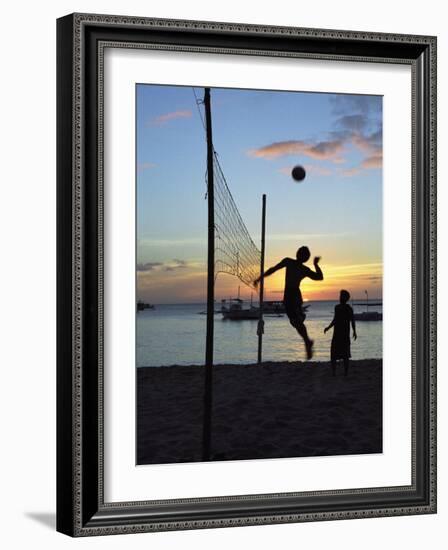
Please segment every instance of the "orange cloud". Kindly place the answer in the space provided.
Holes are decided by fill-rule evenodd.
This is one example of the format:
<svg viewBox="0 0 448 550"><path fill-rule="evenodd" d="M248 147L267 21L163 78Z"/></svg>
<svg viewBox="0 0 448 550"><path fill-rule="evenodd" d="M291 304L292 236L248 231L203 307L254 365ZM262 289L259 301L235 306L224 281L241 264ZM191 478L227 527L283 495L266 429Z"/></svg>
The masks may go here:
<svg viewBox="0 0 448 550"><path fill-rule="evenodd" d="M351 136L351 140L353 144L359 149L366 153L373 154L379 153L381 150L380 142L381 144L381 132L379 131L366 136L360 133L353 133Z"/></svg>
<svg viewBox="0 0 448 550"><path fill-rule="evenodd" d="M344 164L346 161L346 159L342 157L337 157L332 160L335 164Z"/></svg>
<svg viewBox="0 0 448 550"><path fill-rule="evenodd" d="M137 168L139 172L142 172L148 169L150 169L156 166L156 164L154 163L148 162L144 162L142 163L138 163Z"/></svg>
<svg viewBox="0 0 448 550"><path fill-rule="evenodd" d="M332 172L329 168L323 167L317 165L313 165L305 164L305 168L307 172L313 174L317 176L328 176L332 174Z"/></svg>
<svg viewBox="0 0 448 550"><path fill-rule="evenodd" d="M288 140L290 141L276 142L266 146L248 151L249 156L257 158L273 159L288 155L303 155L318 160L332 160L339 156L344 149L344 144L342 140L338 140L322 141L315 144L308 143L300 140Z"/></svg>
<svg viewBox="0 0 448 550"><path fill-rule="evenodd" d="M171 112L155 117L152 121L152 125L156 125L160 126L165 124L168 122L181 118L192 118L192 110L180 110L178 111Z"/></svg>
<svg viewBox="0 0 448 550"><path fill-rule="evenodd" d="M368 157L363 160L361 164L361 167L369 169L381 168L382 166L383 156L382 158L382 153L378 153Z"/></svg>
<svg viewBox="0 0 448 550"><path fill-rule="evenodd" d="M248 155L255 158L262 158L271 160L290 155L302 155L315 160L326 160L336 164L342 164L346 161L341 154L346 151L346 146L352 146L364 153L365 157L358 167L346 170L342 174L348 176L356 175L363 169L382 168L382 134L381 130L368 134L364 134L360 131L364 123L356 116L344 117L345 126L350 125L354 127L331 132L335 139L313 143L300 140L292 140L277 142L255 149L249 150ZM313 165L308 169L318 175L330 175L331 171L327 168L322 168ZM281 172L286 174L288 169L280 168Z"/></svg>
<svg viewBox="0 0 448 550"><path fill-rule="evenodd" d="M361 172L361 169L358 167L355 167L351 168L341 171L341 173L343 176L350 177L357 175Z"/></svg>
<svg viewBox="0 0 448 550"><path fill-rule="evenodd" d="M376 132L368 136L365 136L361 134L354 134L352 137L352 141L355 146L367 155L360 164L360 168L373 169L382 167L382 159L383 161L381 142L381 132Z"/></svg>
<svg viewBox="0 0 448 550"><path fill-rule="evenodd" d="M357 166L343 170L340 172L343 176L348 177L352 177L358 175L362 173L363 169L378 169L382 168L382 155L380 152L379 154L375 154L365 158L360 164L361 165Z"/></svg>
<svg viewBox="0 0 448 550"><path fill-rule="evenodd" d="M172 262L158 263L151 269L137 270L137 292L138 298L149 302L158 304L163 303L173 303L197 301L200 302L205 300L206 292L206 272L203 264L194 264L192 261L188 266L183 264L179 264L179 260L173 260ZM145 268L149 264L144 264L139 267Z"/></svg>

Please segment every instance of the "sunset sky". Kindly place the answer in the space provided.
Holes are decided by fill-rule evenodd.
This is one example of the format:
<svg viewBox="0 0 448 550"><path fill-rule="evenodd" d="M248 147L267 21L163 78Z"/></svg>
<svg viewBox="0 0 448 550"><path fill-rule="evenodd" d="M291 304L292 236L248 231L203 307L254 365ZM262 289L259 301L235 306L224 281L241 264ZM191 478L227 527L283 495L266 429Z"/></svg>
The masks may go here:
<svg viewBox="0 0 448 550"><path fill-rule="evenodd" d="M253 240L259 247L261 222L261 196L267 194L266 269L286 256L294 257L298 246L308 245L313 256L319 254L325 279L321 282L303 281L302 290L305 299L337 299L340 288L348 289L354 298L364 297L364 290L368 290L370 297L380 298L382 294L382 98L378 96L340 95L315 93L212 89L212 115L214 147L238 208ZM137 298L156 303L204 302L206 298L206 248L207 244L206 157L205 133L194 94L191 87L145 85L137 85ZM219 274L216 283L216 300L236 295L240 285L242 297L249 297L252 291L231 275ZM266 299L281 299L285 272L281 271L266 280ZM291 167L302 164L308 172L305 181L297 183L290 177ZM203 98L203 88L194 88L198 100Z"/></svg>

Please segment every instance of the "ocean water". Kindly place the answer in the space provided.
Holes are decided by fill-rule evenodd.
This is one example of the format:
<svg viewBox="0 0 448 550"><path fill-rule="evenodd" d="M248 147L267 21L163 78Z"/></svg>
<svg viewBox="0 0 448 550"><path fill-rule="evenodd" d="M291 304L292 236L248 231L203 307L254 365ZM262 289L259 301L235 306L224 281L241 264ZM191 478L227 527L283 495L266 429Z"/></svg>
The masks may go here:
<svg viewBox="0 0 448 550"><path fill-rule="evenodd" d="M206 308L205 304L156 305L155 310L146 310L137 313L136 330L136 350L137 366L204 365L205 351L206 316L201 314ZM241 364L257 362L257 321L248 320L240 321L223 320L219 312L215 315L214 364L232 363ZM280 317L272 316L265 316L265 329L263 339L263 361L289 361L306 360L303 342L284 314ZM323 330L331 322L336 302L318 301L308 303L306 324L310 337L315 341L313 361L329 361L332 329L324 335ZM356 322L358 339L351 344L352 359L382 358L382 322L358 322ZM364 307L354 305L354 313L364 311ZM382 311L381 307L372 307L371 310Z"/></svg>

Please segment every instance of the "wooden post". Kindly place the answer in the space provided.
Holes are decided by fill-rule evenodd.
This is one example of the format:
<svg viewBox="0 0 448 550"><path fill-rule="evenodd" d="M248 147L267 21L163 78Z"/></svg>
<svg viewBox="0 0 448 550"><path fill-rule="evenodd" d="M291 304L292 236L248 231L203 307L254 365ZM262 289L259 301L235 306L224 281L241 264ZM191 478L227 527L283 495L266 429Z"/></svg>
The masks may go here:
<svg viewBox="0 0 448 550"><path fill-rule="evenodd" d="M262 218L261 241L260 277L261 275L259 290L259 317L257 333L258 333L258 364L261 364L262 360L262 341L264 330L263 310L264 288L264 278L262 275L264 274L265 254L265 240L266 218L266 196L267 195L263 194L262 199Z"/></svg>
<svg viewBox="0 0 448 550"><path fill-rule="evenodd" d="M211 453L212 407L212 395L213 385L212 380L213 356L214 334L214 267L215 261L214 257L215 247L214 198L214 164L213 160L214 152L212 138L211 107L210 100L210 88L205 88L204 93L204 100L206 127L207 147L207 171L208 179L207 186L208 208L208 260L207 283L207 308L206 331L205 374L204 399L203 442L203 461L209 461Z"/></svg>

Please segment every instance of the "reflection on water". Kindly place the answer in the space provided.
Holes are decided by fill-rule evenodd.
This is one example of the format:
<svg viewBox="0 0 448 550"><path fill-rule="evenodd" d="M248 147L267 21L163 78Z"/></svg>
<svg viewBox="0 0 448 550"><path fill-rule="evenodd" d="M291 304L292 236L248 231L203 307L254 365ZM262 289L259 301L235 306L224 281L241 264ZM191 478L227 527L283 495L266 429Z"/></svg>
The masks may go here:
<svg viewBox="0 0 448 550"><path fill-rule="evenodd" d="M205 310L204 304L183 304L179 305L157 305L156 309L142 311L137 314L137 339L136 346L137 366L196 365L204 365L206 316L199 313ZM223 321L221 314L215 314L215 332L214 363L255 363L257 359L257 321ZM305 354L302 340L291 326L286 316L266 316L263 343L263 361L290 361L305 360ZM310 302L306 323L310 337L315 340L315 354L313 360L329 360L332 331L324 335L323 330L331 321L336 302L325 302ZM382 358L382 322L357 322L358 339L351 344L352 359ZM355 307L355 312L362 309ZM374 309L381 311L381 307Z"/></svg>

